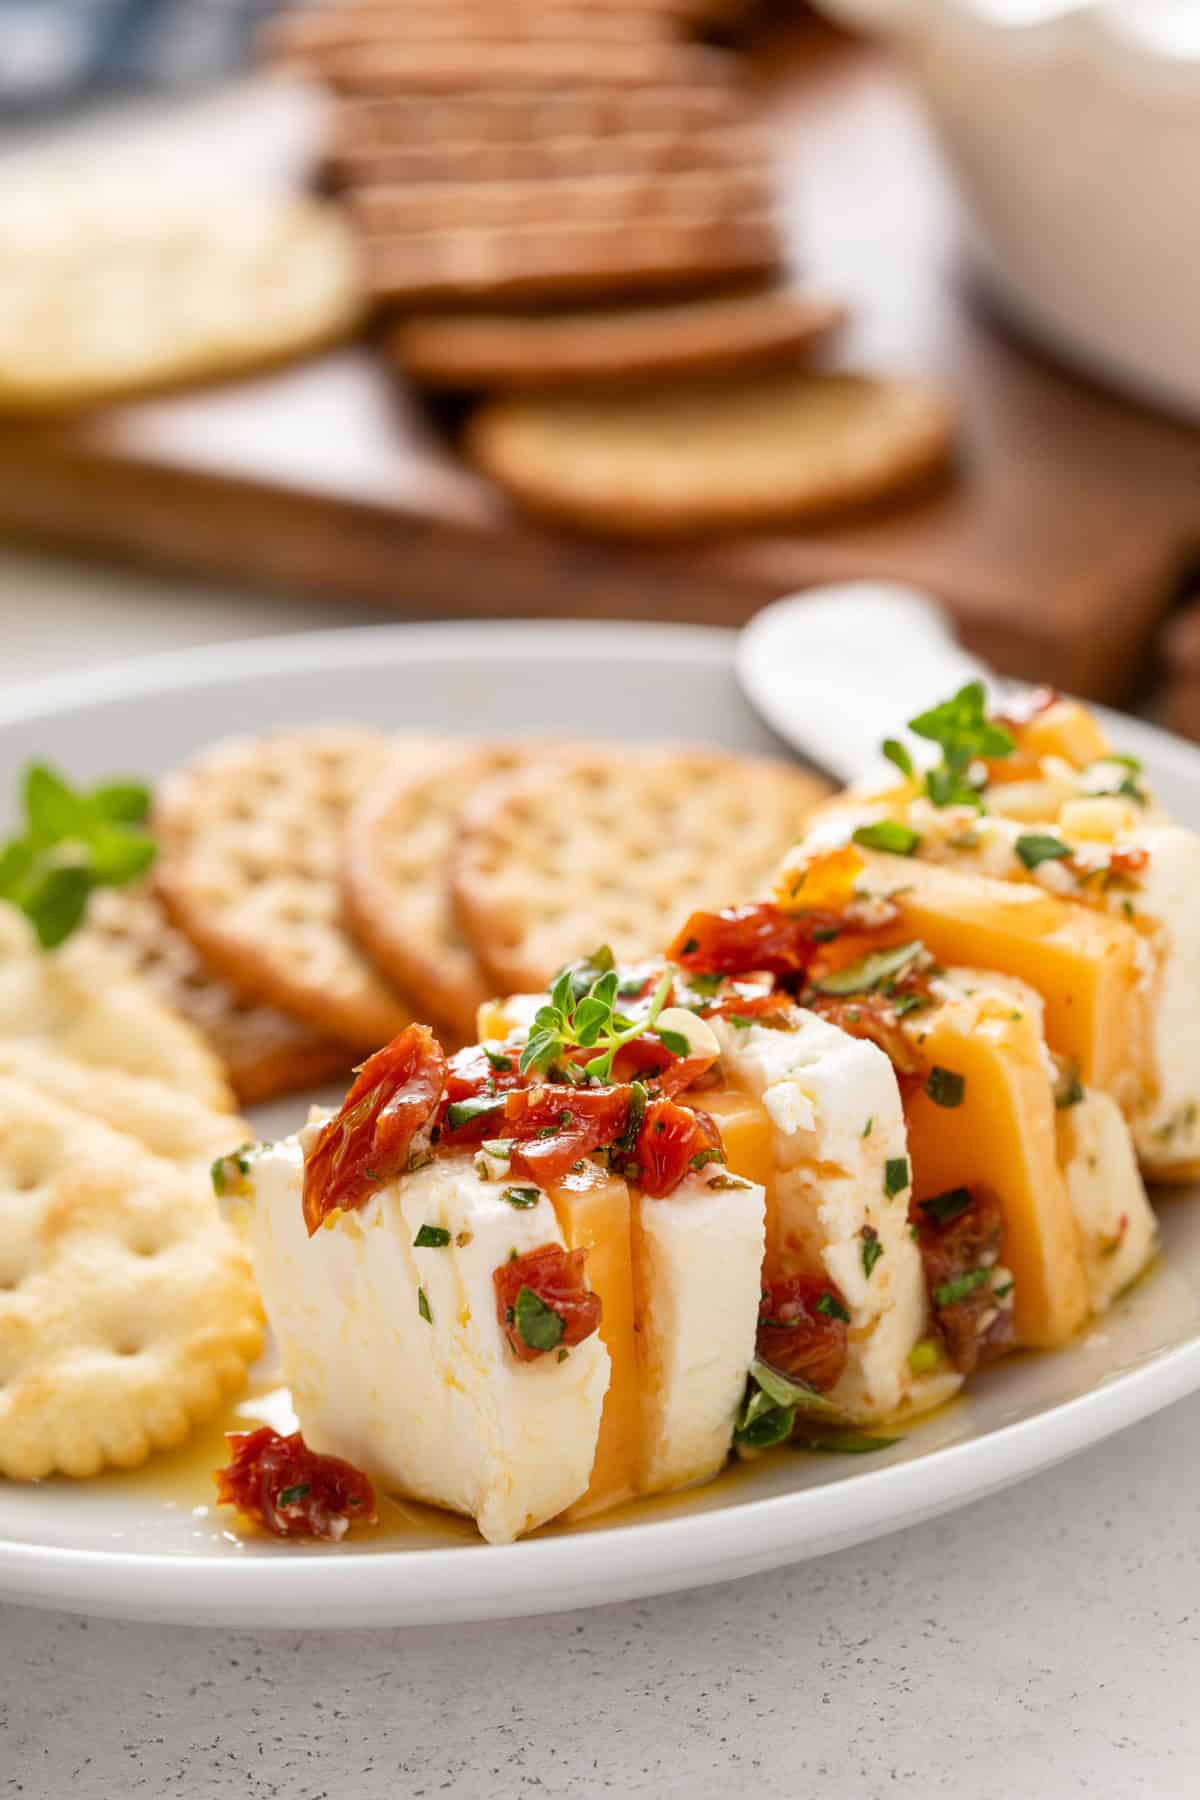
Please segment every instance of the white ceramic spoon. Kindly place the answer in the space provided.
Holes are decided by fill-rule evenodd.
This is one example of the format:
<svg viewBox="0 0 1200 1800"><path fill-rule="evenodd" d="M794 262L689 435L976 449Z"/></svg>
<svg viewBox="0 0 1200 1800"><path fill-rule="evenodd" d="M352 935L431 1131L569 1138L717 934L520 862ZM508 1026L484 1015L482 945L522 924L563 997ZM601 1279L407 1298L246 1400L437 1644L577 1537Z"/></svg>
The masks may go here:
<svg viewBox="0 0 1200 1800"><path fill-rule="evenodd" d="M742 631L736 651L736 668L744 693L773 729L807 759L845 783L875 772L882 738L901 734L905 721L974 678L984 679L994 700L1001 699L1007 685L958 645L943 610L927 594L900 584L864 581L818 587L765 607Z"/></svg>

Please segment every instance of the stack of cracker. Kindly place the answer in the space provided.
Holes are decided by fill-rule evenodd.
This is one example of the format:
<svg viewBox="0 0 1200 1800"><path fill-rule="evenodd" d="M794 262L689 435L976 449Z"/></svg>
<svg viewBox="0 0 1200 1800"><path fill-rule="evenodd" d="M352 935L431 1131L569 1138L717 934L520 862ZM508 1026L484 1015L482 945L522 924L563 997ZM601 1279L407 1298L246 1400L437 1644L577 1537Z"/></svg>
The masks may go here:
<svg viewBox="0 0 1200 1800"><path fill-rule="evenodd" d="M814 373L812 361L844 317L837 301L796 288L785 266L770 146L741 57L711 41L745 9L717 0L348 0L287 15L273 33L274 56L330 89L336 100L325 174L354 220L371 295L385 316L384 353L399 372L429 387L487 396L464 432L465 452L521 504L558 522L600 533L661 537L805 518L892 495L943 466L953 432L948 406L922 384Z"/></svg>

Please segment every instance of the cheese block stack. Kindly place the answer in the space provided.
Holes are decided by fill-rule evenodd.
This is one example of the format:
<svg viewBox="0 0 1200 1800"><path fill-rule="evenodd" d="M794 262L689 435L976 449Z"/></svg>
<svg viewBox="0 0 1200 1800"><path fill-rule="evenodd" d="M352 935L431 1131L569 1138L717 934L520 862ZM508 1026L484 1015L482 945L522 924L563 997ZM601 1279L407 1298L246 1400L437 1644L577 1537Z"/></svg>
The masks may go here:
<svg viewBox="0 0 1200 1800"><path fill-rule="evenodd" d="M936 766L889 739L898 780L848 791L817 811L778 868L769 899L688 916L665 951L640 963L603 952L561 970L550 991L485 1002L475 1045L446 1063L431 1035L416 1026L365 1067L342 1112L249 1155L236 1204L247 1210L255 1266L305 1430L317 1449L360 1463L395 1491L470 1514L491 1542L712 1478L728 1459L782 1442L869 1450L887 1441L860 1434L913 1420L1012 1349L1059 1349L1113 1305L1154 1260L1158 1228L1144 1181L1191 1182L1200 1170L1200 1060L1189 1027L1200 970L1200 937L1190 899L1200 873L1200 840L1157 806L1137 759L1114 750L1096 720L1076 703L1035 695L1016 718L989 719L977 683L912 725L944 750ZM392 1155L358 1141L367 1116L389 1117L385 1070L397 1066L396 1106L417 1106L417 1056L434 1070L419 1119Z"/></svg>

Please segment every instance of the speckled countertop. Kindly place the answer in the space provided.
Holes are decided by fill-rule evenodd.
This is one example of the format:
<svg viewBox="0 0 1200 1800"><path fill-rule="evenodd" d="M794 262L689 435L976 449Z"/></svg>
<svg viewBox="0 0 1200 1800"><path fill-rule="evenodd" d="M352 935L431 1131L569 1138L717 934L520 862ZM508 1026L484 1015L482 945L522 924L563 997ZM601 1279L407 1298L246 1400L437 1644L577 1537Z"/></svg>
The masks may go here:
<svg viewBox="0 0 1200 1800"><path fill-rule="evenodd" d="M846 1800L953 1795L955 1800L1051 1800L1082 1794L1109 1800L1196 1800L1200 1777L1200 1396L1019 1488L891 1538L796 1568L705 1591L540 1620L406 1632L250 1635L123 1624L0 1607L0 1795L50 1800L226 1800L408 1800L448 1794L470 1800L604 1795ZM254 602L0 555L0 681L129 653L267 631L359 622L352 610Z"/></svg>

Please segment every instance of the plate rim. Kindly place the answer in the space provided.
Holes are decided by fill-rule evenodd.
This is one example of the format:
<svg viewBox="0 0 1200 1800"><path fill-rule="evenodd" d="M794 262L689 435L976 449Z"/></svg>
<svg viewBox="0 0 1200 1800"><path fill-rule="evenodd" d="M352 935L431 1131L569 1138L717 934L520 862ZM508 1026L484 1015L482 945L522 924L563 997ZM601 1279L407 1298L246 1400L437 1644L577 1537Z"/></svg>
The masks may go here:
<svg viewBox="0 0 1200 1800"><path fill-rule="evenodd" d="M1200 1389L1200 1331L1191 1338L1036 1414L893 1464L859 1470L838 1481L730 1503L688 1516L631 1521L501 1546L479 1544L341 1555L310 1551L239 1556L36 1544L0 1537L0 1599L140 1619L283 1629L311 1622L314 1605L328 1626L395 1625L521 1616L718 1582L888 1533L1038 1473ZM49 716L186 688L356 666L458 660L485 654L498 661L593 653L671 664L726 666L736 680L734 629L638 621L504 620L422 624L396 622L228 641L125 659L20 683L0 697L0 730ZM1154 725L1098 709L1156 763L1200 784L1200 750ZM839 1521L830 1530L831 1493L837 1491ZM614 1549L622 1572L613 1579Z"/></svg>

